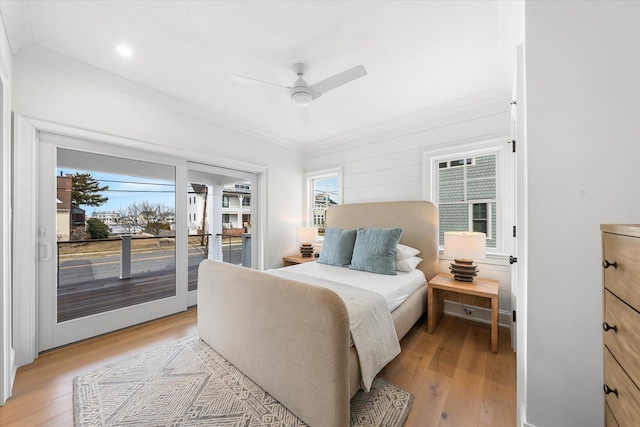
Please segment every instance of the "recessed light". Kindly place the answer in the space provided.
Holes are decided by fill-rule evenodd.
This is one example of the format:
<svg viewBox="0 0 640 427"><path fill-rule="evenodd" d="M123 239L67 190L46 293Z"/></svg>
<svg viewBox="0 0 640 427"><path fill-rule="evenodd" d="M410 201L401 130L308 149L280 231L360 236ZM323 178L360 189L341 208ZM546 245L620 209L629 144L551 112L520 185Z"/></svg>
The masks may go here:
<svg viewBox="0 0 640 427"><path fill-rule="evenodd" d="M131 57L132 56L132 52L131 49L123 45L121 45L117 47L117 52L123 56L127 57Z"/></svg>

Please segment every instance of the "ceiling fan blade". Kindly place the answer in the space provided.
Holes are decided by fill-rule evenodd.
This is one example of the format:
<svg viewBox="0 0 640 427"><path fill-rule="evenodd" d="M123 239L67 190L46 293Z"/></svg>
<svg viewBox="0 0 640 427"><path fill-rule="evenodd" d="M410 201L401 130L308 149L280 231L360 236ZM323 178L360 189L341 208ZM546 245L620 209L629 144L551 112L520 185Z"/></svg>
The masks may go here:
<svg viewBox="0 0 640 427"><path fill-rule="evenodd" d="M366 69L363 65L359 65L343 72L311 85L309 88L314 94L314 98L328 91L336 88L363 76L367 75Z"/></svg>
<svg viewBox="0 0 640 427"><path fill-rule="evenodd" d="M306 107L299 107L297 108L298 112L298 116L300 124L304 127L309 126L310 122L309 108L308 106Z"/></svg>
<svg viewBox="0 0 640 427"><path fill-rule="evenodd" d="M271 87L283 93L290 95L292 88L275 84L273 83L263 81L247 77L232 74L230 77L232 81L248 84Z"/></svg>

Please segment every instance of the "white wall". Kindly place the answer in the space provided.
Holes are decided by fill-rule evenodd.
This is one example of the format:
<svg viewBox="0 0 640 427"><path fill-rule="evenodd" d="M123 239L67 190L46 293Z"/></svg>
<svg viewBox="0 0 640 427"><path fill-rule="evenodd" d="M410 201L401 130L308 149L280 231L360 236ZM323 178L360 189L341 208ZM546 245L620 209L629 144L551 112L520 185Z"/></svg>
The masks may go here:
<svg viewBox="0 0 640 427"><path fill-rule="evenodd" d="M277 267L281 265L281 257L296 250L294 228L301 223L301 207L303 185L302 170L302 151L283 146L226 128L206 119L198 110L169 96L39 47L31 46L20 50L14 58L14 89L13 96L14 110L24 116L88 130L178 149L193 160L218 166L234 167L243 162L267 167L268 208L265 240L268 244L266 267Z"/></svg>
<svg viewBox="0 0 640 427"><path fill-rule="evenodd" d="M305 172L340 167L343 172L343 203L404 200L420 200L424 198L423 153L430 150L473 142L503 138L506 146L510 138L511 113L510 108L511 98L505 95L495 100L463 100L456 102L454 106L442 106L439 111L449 111L414 123L373 134L345 140L328 146L307 150L305 157ZM510 327L511 307L511 280L510 267L505 258L501 257L478 263L482 276L500 281L500 324ZM490 323L490 312L476 308L471 318ZM459 305L446 303L445 307L446 313L467 317ZM449 259L440 263L441 272L448 271Z"/></svg>
<svg viewBox="0 0 640 427"><path fill-rule="evenodd" d="M525 5L528 172L528 306L526 414L527 424L540 427L603 426L602 351L601 245L599 227L601 223L640 223L640 29L640 3L621 1L565 1L547 2L529 1Z"/></svg>

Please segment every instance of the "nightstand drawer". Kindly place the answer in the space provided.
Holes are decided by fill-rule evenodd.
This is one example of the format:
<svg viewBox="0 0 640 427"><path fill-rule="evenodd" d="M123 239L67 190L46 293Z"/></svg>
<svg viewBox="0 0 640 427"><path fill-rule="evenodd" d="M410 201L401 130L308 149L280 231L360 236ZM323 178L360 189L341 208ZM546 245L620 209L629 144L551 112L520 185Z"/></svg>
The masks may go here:
<svg viewBox="0 0 640 427"><path fill-rule="evenodd" d="M604 321L609 331L603 331L604 343L636 384L640 384L640 314L627 305L610 292L605 290L604 295L604 304L605 308Z"/></svg>

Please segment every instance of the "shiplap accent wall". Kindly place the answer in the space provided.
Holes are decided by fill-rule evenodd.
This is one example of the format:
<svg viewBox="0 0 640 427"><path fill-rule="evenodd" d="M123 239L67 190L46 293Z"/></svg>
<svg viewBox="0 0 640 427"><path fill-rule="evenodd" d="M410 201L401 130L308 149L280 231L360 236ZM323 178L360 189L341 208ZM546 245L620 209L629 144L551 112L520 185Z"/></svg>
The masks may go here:
<svg viewBox="0 0 640 427"><path fill-rule="evenodd" d="M402 200L420 200L424 198L423 153L434 148L447 147L503 137L506 145L510 138L510 97L499 99L472 106L393 129L315 148L308 148L305 155L305 171L310 172L338 167L342 168L343 178L343 203L351 203ZM511 327L511 269L505 257L493 257L478 263L482 276L500 281L500 325ZM444 310L450 314L467 317L483 322L491 321L486 310L474 307L471 316L466 315L459 304L447 303ZM450 260L442 259L439 266L442 272L448 271Z"/></svg>
<svg viewBox="0 0 640 427"><path fill-rule="evenodd" d="M402 127L317 148L309 147L305 155L305 171L309 172L336 167L342 167L343 175L343 203L352 203L391 200L418 200L423 198L423 169L422 162L423 152L434 147L449 146L494 138L505 135L505 144L509 136L510 122L510 98L500 100L478 105Z"/></svg>

